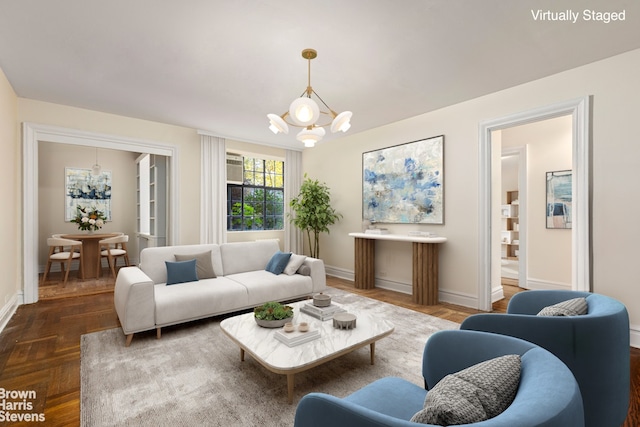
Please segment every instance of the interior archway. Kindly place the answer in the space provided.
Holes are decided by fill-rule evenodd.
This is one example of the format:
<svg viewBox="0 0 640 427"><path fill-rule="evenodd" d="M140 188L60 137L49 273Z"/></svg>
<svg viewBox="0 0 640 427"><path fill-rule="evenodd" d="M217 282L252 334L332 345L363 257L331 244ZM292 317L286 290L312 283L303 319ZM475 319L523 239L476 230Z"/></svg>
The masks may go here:
<svg viewBox="0 0 640 427"><path fill-rule="evenodd" d="M590 109L589 96L573 100L482 122L479 126L480 161L479 174L480 185L479 196L479 270L478 275L480 284L479 289L478 309L491 312L492 303L491 298L491 258L492 180L492 150L491 131L507 128L571 114L573 127L572 146L572 161L573 171L572 192L574 196L573 226L572 231L572 289L586 291L591 289L590 278L591 254L589 226L590 222L590 199L589 195L590 167L589 147L590 133L589 111Z"/></svg>
<svg viewBox="0 0 640 427"><path fill-rule="evenodd" d="M23 122L23 248L23 275L24 291L21 303L33 303L38 301L38 200L38 145L39 141L104 148L124 151L139 152L162 155L169 158L169 166L171 171L169 181L169 197L173 202L169 204L168 219L169 223L168 244L176 244L178 233L178 199L179 195L177 191L179 175L178 168L178 147L154 142L56 127Z"/></svg>

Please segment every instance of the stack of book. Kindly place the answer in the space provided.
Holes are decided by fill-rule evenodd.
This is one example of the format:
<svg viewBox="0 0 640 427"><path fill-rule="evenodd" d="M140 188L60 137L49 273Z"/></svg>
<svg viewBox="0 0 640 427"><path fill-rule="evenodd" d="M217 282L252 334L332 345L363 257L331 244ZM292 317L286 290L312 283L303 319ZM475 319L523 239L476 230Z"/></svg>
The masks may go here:
<svg viewBox="0 0 640 427"><path fill-rule="evenodd" d="M365 230L365 234L389 234L389 230L385 228L370 228Z"/></svg>
<svg viewBox="0 0 640 427"><path fill-rule="evenodd" d="M416 237L436 237L438 236L434 233L422 231L409 231L408 234L409 236Z"/></svg>
<svg viewBox="0 0 640 427"><path fill-rule="evenodd" d="M335 314L341 312L346 311L336 304L332 304L326 307L319 307L315 306L311 303L307 303L300 308L301 312L309 315L323 321L332 319Z"/></svg>
<svg viewBox="0 0 640 427"><path fill-rule="evenodd" d="M320 333L317 329L304 332L299 331L287 332L281 329L275 332L274 337L279 341L285 344L289 347L293 347L316 339L320 337Z"/></svg>

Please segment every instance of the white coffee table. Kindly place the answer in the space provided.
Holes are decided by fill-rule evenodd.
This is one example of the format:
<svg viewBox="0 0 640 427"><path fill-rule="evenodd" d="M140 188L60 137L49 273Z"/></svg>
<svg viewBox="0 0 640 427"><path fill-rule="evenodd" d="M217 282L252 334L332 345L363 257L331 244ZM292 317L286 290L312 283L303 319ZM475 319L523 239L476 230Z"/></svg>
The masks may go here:
<svg viewBox="0 0 640 427"><path fill-rule="evenodd" d="M372 312L350 310L348 303L340 306L357 317L356 328L349 330L334 329L332 320L322 321L300 312L300 307L312 300L308 300L290 304L294 309L293 323L308 322L311 328L320 330L320 338L294 347L290 347L276 339L274 335L278 329L263 328L256 324L253 313L248 313L224 319L220 324L221 330L240 347L240 358L243 362L246 351L259 363L272 372L287 376L288 394L288 402L293 403L294 375L365 346L370 345L370 359L373 366L375 358L375 342L393 332L394 328L393 323L375 316Z"/></svg>

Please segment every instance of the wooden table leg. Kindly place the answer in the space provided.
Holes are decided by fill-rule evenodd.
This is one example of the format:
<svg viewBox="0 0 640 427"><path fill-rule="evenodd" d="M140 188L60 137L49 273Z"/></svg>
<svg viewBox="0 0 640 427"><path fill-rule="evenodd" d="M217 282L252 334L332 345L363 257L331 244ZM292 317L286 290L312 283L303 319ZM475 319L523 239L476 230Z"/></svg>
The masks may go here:
<svg viewBox="0 0 640 427"><path fill-rule="evenodd" d="M434 305L438 304L438 244L424 243L413 242L413 302L422 305Z"/></svg>
<svg viewBox="0 0 640 427"><path fill-rule="evenodd" d="M372 342L370 345L370 351L371 365L374 365L375 363L375 342Z"/></svg>
<svg viewBox="0 0 640 427"><path fill-rule="evenodd" d="M357 238L355 240L355 288L360 289L373 289L375 286L375 240L371 239Z"/></svg>
<svg viewBox="0 0 640 427"><path fill-rule="evenodd" d="M287 378L288 398L288 403L291 404L293 403L294 380L294 374L287 374Z"/></svg>

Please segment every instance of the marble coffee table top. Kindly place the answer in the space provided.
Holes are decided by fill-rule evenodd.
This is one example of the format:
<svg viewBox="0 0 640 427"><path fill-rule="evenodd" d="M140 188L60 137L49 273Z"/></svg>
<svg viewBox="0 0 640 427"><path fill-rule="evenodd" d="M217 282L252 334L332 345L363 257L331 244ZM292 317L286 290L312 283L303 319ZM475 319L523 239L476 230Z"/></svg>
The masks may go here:
<svg viewBox="0 0 640 427"><path fill-rule="evenodd" d="M348 304L339 304L344 310L357 316L356 328L348 330L334 329L332 320L323 321L301 312L299 308L313 300L307 300L289 304L294 308L294 314L293 323L307 322L312 330L318 329L320 333L319 338L294 347L290 347L276 339L273 335L282 328L271 329L257 326L252 312L225 319L220 323L221 329L244 350L250 354L272 372L286 374L292 372L298 372L339 356L376 341L392 333L394 329L393 324L387 320L379 317L369 310L352 310Z"/></svg>

